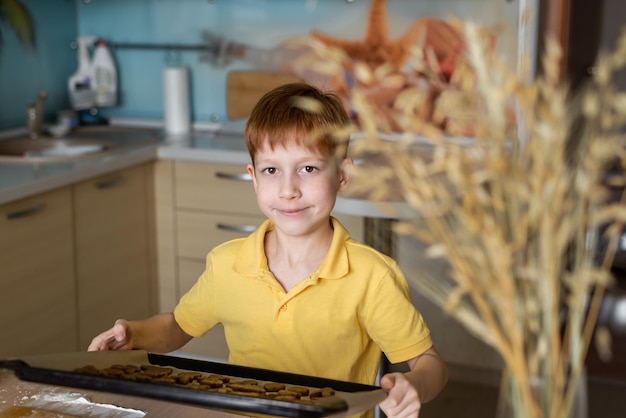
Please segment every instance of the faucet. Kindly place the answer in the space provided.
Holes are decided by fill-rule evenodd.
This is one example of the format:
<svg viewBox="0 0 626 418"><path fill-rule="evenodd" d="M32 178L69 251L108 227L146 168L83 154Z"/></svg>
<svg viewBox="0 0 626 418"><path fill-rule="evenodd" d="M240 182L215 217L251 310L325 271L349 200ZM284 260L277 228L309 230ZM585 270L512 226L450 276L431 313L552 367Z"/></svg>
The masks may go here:
<svg viewBox="0 0 626 418"><path fill-rule="evenodd" d="M41 91L37 97L36 102L32 102L27 105L26 111L26 115L27 127L30 138L37 139L41 133L42 123L45 101L48 95L47 91Z"/></svg>

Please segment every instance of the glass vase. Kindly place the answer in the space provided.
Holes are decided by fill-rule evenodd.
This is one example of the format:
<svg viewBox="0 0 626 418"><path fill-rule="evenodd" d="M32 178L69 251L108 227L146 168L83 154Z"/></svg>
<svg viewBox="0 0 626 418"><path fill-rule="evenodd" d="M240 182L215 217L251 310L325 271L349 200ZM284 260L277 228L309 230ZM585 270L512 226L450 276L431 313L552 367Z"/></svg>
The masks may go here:
<svg viewBox="0 0 626 418"><path fill-rule="evenodd" d="M496 418L556 418L549 415L550 406L541 401L544 391L543 377L536 377L531 379L531 395L538 401L537 404L542 406L541 410L537 414L533 414L532 407L523 401L521 393L517 383L510 372L506 368L503 372L496 412ZM578 382L571 408L565 418L588 418L587 383L586 373L583 372Z"/></svg>

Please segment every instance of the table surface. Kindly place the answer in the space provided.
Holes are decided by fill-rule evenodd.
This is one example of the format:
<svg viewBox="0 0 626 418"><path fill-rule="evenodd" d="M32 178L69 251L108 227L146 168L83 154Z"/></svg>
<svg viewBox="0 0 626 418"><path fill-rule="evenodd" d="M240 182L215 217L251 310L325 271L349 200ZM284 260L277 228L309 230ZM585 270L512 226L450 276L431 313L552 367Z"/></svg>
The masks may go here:
<svg viewBox="0 0 626 418"><path fill-rule="evenodd" d="M192 418L196 417L221 418L241 418L242 415L233 414L216 410L143 398L51 385L23 381L16 377L12 370L0 369L0 416L15 406L23 406L41 409L59 413L83 417L113 418L122 417L128 418L155 417L185 417Z"/></svg>

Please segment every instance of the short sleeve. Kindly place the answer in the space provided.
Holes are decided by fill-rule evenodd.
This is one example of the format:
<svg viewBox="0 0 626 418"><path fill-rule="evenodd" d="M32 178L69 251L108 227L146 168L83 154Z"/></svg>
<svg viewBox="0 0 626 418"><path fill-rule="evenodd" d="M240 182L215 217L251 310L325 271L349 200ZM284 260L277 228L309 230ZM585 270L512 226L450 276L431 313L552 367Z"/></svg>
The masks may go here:
<svg viewBox="0 0 626 418"><path fill-rule="evenodd" d="M366 328L370 336L378 345L392 363L406 361L423 353L433 345L430 335L430 331L421 314L413 304L405 277L395 261L390 261L387 272L384 276L379 279L379 283L371 291L365 311Z"/></svg>
<svg viewBox="0 0 626 418"><path fill-rule="evenodd" d="M214 273L211 252L207 257L206 266L204 271L193 286L180 300L174 311L175 318L179 326L188 334L195 337L201 336L216 325L218 321L217 316L215 300L215 288Z"/></svg>

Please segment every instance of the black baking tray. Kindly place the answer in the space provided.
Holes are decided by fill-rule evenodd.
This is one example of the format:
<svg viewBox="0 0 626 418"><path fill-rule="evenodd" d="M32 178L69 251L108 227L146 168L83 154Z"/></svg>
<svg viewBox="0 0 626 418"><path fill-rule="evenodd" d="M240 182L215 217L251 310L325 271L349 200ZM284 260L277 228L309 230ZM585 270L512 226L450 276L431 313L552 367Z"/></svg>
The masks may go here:
<svg viewBox="0 0 626 418"><path fill-rule="evenodd" d="M12 369L20 380L136 396L228 411L253 413L267 415L301 418L309 418L342 415L350 409L350 413L355 412L354 405L349 405L350 394L358 393L363 394L380 392L380 387L303 375L194 359L144 352L138 350L129 352L95 352L65 353L57 355L36 356L0 361L0 368ZM331 387L337 392L335 396L324 398L314 404L309 404L206 391L150 382L140 382L105 376L90 375L74 372L74 369L90 364L99 367L108 367L114 364L150 364L250 379L316 388Z"/></svg>

